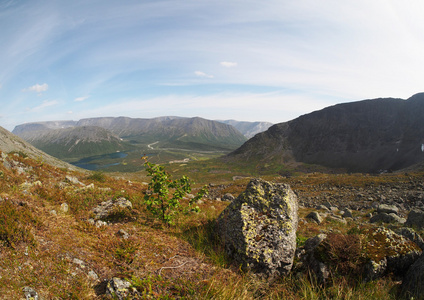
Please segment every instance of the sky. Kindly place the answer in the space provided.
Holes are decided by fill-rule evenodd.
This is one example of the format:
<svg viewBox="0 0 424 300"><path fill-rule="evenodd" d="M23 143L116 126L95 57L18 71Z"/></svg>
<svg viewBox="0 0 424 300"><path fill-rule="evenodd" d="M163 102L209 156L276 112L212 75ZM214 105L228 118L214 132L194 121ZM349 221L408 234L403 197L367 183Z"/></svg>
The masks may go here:
<svg viewBox="0 0 424 300"><path fill-rule="evenodd" d="M57 120L78 120L84 118L111 116L117 117L150 118L162 116L202 117L208 119L233 119L241 121L265 121L275 123L285 122L307 113L339 103L386 97L406 99L416 93L424 91L424 0L269 0L265 1L235 0L19 0L0 0L0 126L10 130L21 123Z"/></svg>

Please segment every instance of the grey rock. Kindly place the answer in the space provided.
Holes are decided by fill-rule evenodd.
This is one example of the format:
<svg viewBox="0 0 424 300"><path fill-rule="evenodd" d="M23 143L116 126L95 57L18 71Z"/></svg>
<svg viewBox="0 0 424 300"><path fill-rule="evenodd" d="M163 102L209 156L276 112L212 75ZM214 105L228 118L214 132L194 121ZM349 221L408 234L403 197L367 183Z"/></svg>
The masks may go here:
<svg viewBox="0 0 424 300"><path fill-rule="evenodd" d="M230 202L234 200L236 198L230 193L226 193L222 198L221 200L224 201L228 201Z"/></svg>
<svg viewBox="0 0 424 300"><path fill-rule="evenodd" d="M284 184L271 183L260 179L252 179L245 189L219 216L217 220L219 234L224 242L227 253L231 256L246 269L251 271L259 276L271 279L275 276L284 275L291 269L296 248L296 232L298 224L298 206L297 197L288 185Z"/></svg>
<svg viewBox="0 0 424 300"><path fill-rule="evenodd" d="M353 218L353 215L351 210L349 209L345 209L342 215L344 218Z"/></svg>
<svg viewBox="0 0 424 300"><path fill-rule="evenodd" d="M305 242L304 246L303 246L306 251L310 251L315 249L327 236L327 235L322 233L314 237L310 238L307 240Z"/></svg>
<svg viewBox="0 0 424 300"><path fill-rule="evenodd" d="M79 181L78 178L74 177L75 176L66 175L65 179L70 183L75 185L79 185L84 186L84 184Z"/></svg>
<svg viewBox="0 0 424 300"><path fill-rule="evenodd" d="M308 219L310 219L314 221L318 224L321 224L322 223L322 219L319 213L315 211L314 211L310 213L305 217Z"/></svg>
<svg viewBox="0 0 424 300"><path fill-rule="evenodd" d="M323 205L319 205L315 208L321 210L330 211L330 210L327 206Z"/></svg>
<svg viewBox="0 0 424 300"><path fill-rule="evenodd" d="M91 269L88 273L88 277L93 280L98 280L99 278L99 276L92 270Z"/></svg>
<svg viewBox="0 0 424 300"><path fill-rule="evenodd" d="M380 222L385 223L396 223L394 222L400 223L402 224L406 222L406 220L393 213L388 214L386 213L380 213L375 215L370 219L370 223L376 223Z"/></svg>
<svg viewBox="0 0 424 300"><path fill-rule="evenodd" d="M122 198L108 200L103 202L99 205L93 209L93 211L96 220L104 219L108 217L114 210L119 209L126 209L124 208L132 209L132 203L124 197L120 197Z"/></svg>
<svg viewBox="0 0 424 300"><path fill-rule="evenodd" d="M395 205L380 204L377 208L377 212L380 213L384 213L389 214L391 213L398 214L399 210L398 207L394 206Z"/></svg>
<svg viewBox="0 0 424 300"><path fill-rule="evenodd" d="M424 227L424 211L419 209L414 209L409 212L405 225L418 228L419 229L423 229Z"/></svg>

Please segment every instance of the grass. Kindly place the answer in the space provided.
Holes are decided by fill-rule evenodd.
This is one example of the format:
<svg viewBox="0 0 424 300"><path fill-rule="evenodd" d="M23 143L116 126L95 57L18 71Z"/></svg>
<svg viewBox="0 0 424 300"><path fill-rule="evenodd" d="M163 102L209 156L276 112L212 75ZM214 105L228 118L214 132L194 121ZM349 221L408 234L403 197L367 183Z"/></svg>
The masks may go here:
<svg viewBox="0 0 424 300"><path fill-rule="evenodd" d="M24 297L22 290L24 286L31 286L45 299L104 299L104 280L119 277L130 281L142 299L173 299L177 298L198 299L396 299L399 282L388 277L367 283L348 281L345 276L335 276L332 283L326 286L320 285L309 273L294 273L270 283L241 272L227 255L216 233L215 220L228 203L206 199L199 205L201 212L182 214L173 227L166 227L149 216L143 203L145 173L119 174L113 177L105 173L79 173L53 167L19 154L9 156L26 170L20 174L14 169L7 169L0 161L0 241L0 294L2 299L19 299ZM265 179L289 183L300 195L313 196L322 193L337 194L336 188L353 186L357 187L374 186L387 183L409 182L410 178L422 180L422 174L387 174L383 176L365 176L361 174L340 175L314 174L286 177L274 173L262 175ZM236 196L244 189L250 179L244 178L233 180L233 176L251 176L249 172L231 170L231 166L224 165L217 161L206 161L199 159L198 164L172 164L168 166L173 175L186 174L201 184L207 183L224 184L220 194L231 193ZM361 233L354 223L342 224L325 220L322 224L300 222L297 234L297 245L302 246L306 239L324 231L341 235ZM133 211L119 210L109 219L111 225L98 227L87 222L93 208L102 202L116 197L125 197L133 203ZM340 257L345 257L344 264L349 266L355 256L347 254L352 241L342 239L335 256L327 259L340 261ZM74 176L86 186L93 184L91 188L65 183L66 175ZM42 186L20 188L22 183L40 181ZM129 239L120 238L116 233L122 229L129 233ZM300 208L299 217L304 218L312 209ZM62 203L69 204L69 212L62 212L59 208ZM98 276L97 280L89 276L93 272Z"/></svg>

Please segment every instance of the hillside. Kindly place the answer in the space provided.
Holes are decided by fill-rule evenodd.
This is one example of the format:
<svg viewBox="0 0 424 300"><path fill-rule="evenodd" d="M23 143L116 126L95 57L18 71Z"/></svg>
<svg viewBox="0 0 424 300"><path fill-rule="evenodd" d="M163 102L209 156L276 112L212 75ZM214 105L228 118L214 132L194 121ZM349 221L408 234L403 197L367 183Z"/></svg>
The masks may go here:
<svg viewBox="0 0 424 300"><path fill-rule="evenodd" d="M33 159L41 161L57 167L65 168L73 170L77 170L75 167L49 155L23 140L19 137L11 133L4 128L0 127L0 150L4 153L9 153L14 152L19 153L23 153Z"/></svg>
<svg viewBox="0 0 424 300"><path fill-rule="evenodd" d="M72 127L61 129L52 129L31 139L32 145L51 155L61 159L71 160L74 158L86 157L134 149L134 147L128 143L123 142L120 138L116 136L109 131L100 127L92 126L84 126L80 127Z"/></svg>
<svg viewBox="0 0 424 300"><path fill-rule="evenodd" d="M265 163L288 164L299 162L322 165L333 168L341 168L354 172L376 172L380 170L399 170L424 160L424 154L422 146L424 142L424 93L417 94L406 100L389 98L384 98L340 104L301 116L291 121L274 125L265 132L258 134L235 151L228 155L227 159L231 161L253 161Z"/></svg>

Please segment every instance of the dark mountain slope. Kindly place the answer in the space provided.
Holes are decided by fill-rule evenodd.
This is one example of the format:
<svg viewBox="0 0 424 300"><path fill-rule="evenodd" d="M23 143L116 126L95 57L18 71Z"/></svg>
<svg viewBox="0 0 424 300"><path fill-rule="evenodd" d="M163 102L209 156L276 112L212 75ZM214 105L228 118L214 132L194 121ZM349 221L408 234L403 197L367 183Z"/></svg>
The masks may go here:
<svg viewBox="0 0 424 300"><path fill-rule="evenodd" d="M413 96L407 100L388 98L383 98L336 105L300 117L291 121L274 125L265 132L257 135L227 157L233 160L241 160L252 159L265 162L282 163L288 163L294 161L321 165L336 168L344 168L350 171L372 172L380 170L397 170L424 160L424 154L421 147L424 141L424 93Z"/></svg>

